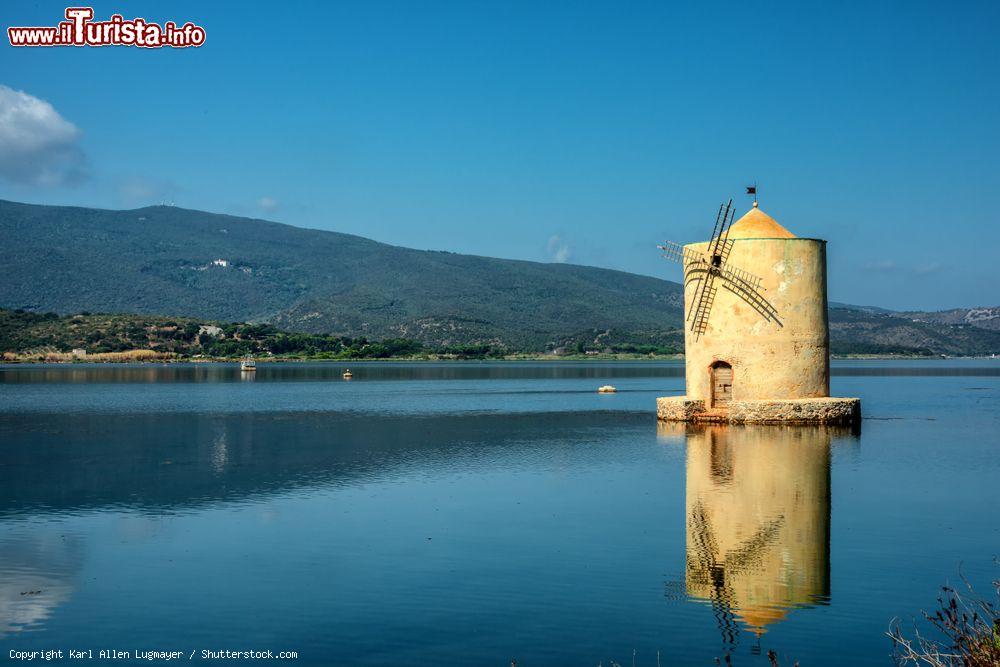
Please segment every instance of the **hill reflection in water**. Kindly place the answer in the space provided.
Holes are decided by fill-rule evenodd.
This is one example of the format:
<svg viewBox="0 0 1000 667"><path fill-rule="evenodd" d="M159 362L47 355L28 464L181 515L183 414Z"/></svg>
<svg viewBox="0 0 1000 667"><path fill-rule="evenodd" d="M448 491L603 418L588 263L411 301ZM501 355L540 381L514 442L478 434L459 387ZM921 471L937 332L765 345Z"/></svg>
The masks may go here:
<svg viewBox="0 0 1000 667"><path fill-rule="evenodd" d="M500 458L530 464L579 443L599 441L607 428L635 426L649 422L649 414L601 411L589 413L494 414L483 413L437 416L384 415L377 418L363 414L306 412L211 414L146 413L92 417L52 414L21 414L0 416L0 435L9 434L12 444L0 462L0 516L74 513L103 508L125 508L156 512L185 510L223 503L259 501L262 496L313 487L346 487L368 482L449 470L490 469ZM538 448L540 442L556 446Z"/></svg>

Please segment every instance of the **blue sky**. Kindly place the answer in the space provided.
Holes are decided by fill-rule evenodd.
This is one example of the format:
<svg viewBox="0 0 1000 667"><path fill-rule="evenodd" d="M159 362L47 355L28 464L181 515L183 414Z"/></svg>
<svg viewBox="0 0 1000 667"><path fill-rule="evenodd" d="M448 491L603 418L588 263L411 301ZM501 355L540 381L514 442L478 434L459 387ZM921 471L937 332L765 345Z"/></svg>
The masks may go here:
<svg viewBox="0 0 1000 667"><path fill-rule="evenodd" d="M46 179L21 172L31 161L0 163L0 199L125 209L165 201L186 207L266 218L297 225L352 233L399 245L541 261L571 261L679 280L679 268L660 259L654 245L665 238L688 243L705 237L721 200L735 195L741 211L750 205L741 188L756 179L763 208L796 234L828 239L831 300L920 309L999 304L1000 186L1000 3L623 3L453 2L279 3L129 2L94 4L98 20L117 13L161 23L192 21L206 28L207 42L199 49L76 48L22 49L0 46L0 84L46 102L65 124L52 126L73 169ZM65 3L4 2L2 25L56 25ZM19 140L15 133L0 113L0 143Z"/></svg>

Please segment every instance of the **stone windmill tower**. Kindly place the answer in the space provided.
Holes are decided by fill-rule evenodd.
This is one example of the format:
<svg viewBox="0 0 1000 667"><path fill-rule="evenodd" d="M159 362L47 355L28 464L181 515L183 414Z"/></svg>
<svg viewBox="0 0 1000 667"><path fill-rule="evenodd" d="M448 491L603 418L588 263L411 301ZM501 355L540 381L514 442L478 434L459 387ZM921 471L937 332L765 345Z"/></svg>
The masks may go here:
<svg viewBox="0 0 1000 667"><path fill-rule="evenodd" d="M860 400L829 397L829 332L827 308L826 241L797 237L760 209L755 198L753 207L735 223L732 200L720 207L710 240L683 246L668 242L661 247L665 257L681 262L684 268L686 396L658 398L658 416L662 420L772 423L848 423L860 420Z"/></svg>

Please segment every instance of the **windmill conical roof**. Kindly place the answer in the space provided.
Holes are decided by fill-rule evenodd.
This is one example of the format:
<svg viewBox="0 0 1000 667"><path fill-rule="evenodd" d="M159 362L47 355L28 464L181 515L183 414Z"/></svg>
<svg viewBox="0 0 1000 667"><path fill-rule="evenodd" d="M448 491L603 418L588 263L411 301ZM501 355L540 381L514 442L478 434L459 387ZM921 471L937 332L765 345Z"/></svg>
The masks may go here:
<svg viewBox="0 0 1000 667"><path fill-rule="evenodd" d="M728 233L728 238L732 239L759 238L795 238L795 236L771 217L759 209L755 202L754 207L732 225Z"/></svg>
<svg viewBox="0 0 1000 667"><path fill-rule="evenodd" d="M757 605L746 608L734 610L735 615L748 626L750 630L759 635L767 632L767 626L785 619L787 615L787 610L775 606Z"/></svg>

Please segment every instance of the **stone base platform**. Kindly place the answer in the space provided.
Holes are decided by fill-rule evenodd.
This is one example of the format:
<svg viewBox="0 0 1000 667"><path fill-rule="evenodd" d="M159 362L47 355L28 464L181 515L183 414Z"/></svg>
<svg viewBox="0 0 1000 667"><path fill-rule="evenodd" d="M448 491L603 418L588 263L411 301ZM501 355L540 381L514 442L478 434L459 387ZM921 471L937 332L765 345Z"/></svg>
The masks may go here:
<svg viewBox="0 0 1000 667"><path fill-rule="evenodd" d="M836 398L832 397L780 400L732 401L726 410L707 410L703 400L689 399L685 396L657 397L657 415L659 420L710 423L793 424L848 424L859 423L861 419L860 398Z"/></svg>

